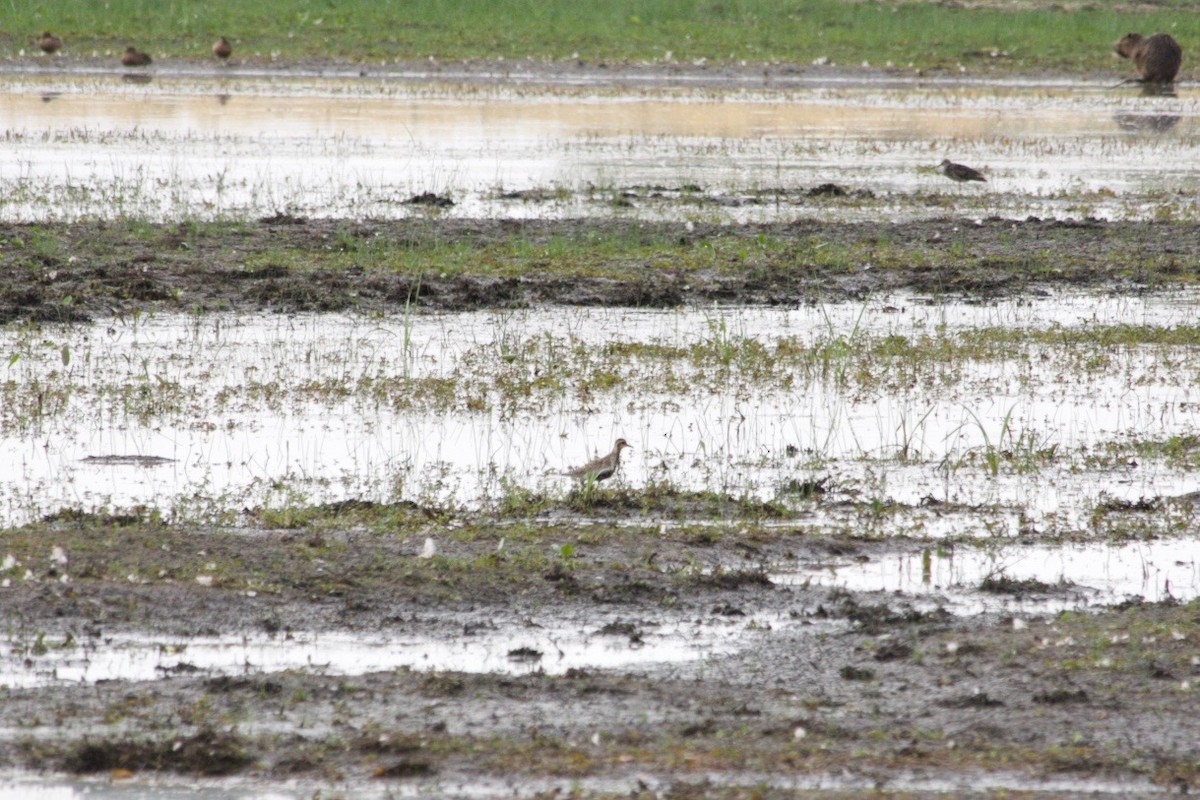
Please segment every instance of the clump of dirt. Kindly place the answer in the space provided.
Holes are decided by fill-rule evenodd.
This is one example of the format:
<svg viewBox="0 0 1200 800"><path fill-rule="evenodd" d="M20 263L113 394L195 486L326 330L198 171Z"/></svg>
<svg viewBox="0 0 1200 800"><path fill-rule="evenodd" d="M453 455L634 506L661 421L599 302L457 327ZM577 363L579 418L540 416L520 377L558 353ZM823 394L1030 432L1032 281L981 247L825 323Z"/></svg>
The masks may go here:
<svg viewBox="0 0 1200 800"><path fill-rule="evenodd" d="M427 192L415 195L402 202L404 205L423 206L440 209L450 208L455 205L454 201L448 197L430 192Z"/></svg>
<svg viewBox="0 0 1200 800"><path fill-rule="evenodd" d="M217 776L234 774L248 767L254 760L246 741L239 735L207 729L190 736L148 741L137 739L106 739L98 741L85 740L68 747L57 760L57 766L67 772L82 774L127 770L131 772L160 771L207 776Z"/></svg>
<svg viewBox="0 0 1200 800"><path fill-rule="evenodd" d="M1075 587L1070 582L1064 581L1052 584L1034 579L1016 579L1004 574L986 575L980 583L980 591L995 594L1003 594L1017 596L1060 593L1068 591Z"/></svg>

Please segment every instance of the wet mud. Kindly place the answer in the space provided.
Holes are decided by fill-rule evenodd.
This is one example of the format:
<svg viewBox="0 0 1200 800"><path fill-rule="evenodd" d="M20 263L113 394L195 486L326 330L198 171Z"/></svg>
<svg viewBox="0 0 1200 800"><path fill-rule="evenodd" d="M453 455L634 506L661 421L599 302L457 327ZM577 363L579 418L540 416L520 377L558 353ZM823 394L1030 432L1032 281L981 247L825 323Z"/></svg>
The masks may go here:
<svg viewBox="0 0 1200 800"><path fill-rule="evenodd" d="M526 793L540 781L610 780L623 791L716 794L765 783L779 789L925 787L922 796L1004 786L1035 790L1042 783L1124 795L1194 786L1199 774L1193 746L1200 727L1192 710L1200 619L1194 605L1132 603L1093 613L1028 618L1009 614L952 615L938 608L917 608L903 596L770 581L766 564L840 558L871 562L896 545L878 541L813 536L795 528L620 532L623 514L574 527L578 553L545 560L543 539L511 541L512 526L483 527L466 538L440 536L437 557L422 555L424 533L455 528L451 519L396 535L352 530L182 530L129 520L55 519L46 534L72 552L69 583L54 564L0 590L10 640L26 641L28 663L88 643L98 649L127 631L179 642L180 660L152 681L50 682L0 691L5 722L0 765L115 777L162 771L195 778L228 775L262 783L300 777L352 785L398 780L417 793L504 778ZM461 640L497 633L513 665L506 673L410 668L361 674L326 674L319 665L280 672L213 673L190 663L185 644L196 633L286 637L299 630ZM555 649L523 648L522 632L532 627L584 631L618 649L652 647L660 629L678 622L740 628L741 646L704 658L615 669L585 667L554 671ZM1012 582L982 589L1016 594L1046 591L1043 585ZM216 573L215 581L189 580L197 560ZM71 535L104 543L89 552ZM432 512L399 508L412 522ZM130 584L124 571L154 577Z"/></svg>
<svg viewBox="0 0 1200 800"><path fill-rule="evenodd" d="M1200 224L1078 220L947 219L898 223L827 223L807 218L779 224L724 225L593 220L537 221L435 219L347 222L277 215L254 222L198 225L128 225L103 223L0 225L0 320L72 322L136 311L272 310L277 311L458 311L560 304L582 306L668 307L699 303L788 304L864 297L902 289L955 296L1008 297L1039 288L1066 287L1136 290L1195 280L1200 244ZM779 244L767 254L696 264L714 242L752 244L765 236ZM517 246L533 251L555 245L561 254L511 257L499 264L486 258L490 249ZM453 274L435 259L442 248L480 254L456 261ZM595 256L595 241L616 239L627 252ZM427 264L410 255L430 252Z"/></svg>

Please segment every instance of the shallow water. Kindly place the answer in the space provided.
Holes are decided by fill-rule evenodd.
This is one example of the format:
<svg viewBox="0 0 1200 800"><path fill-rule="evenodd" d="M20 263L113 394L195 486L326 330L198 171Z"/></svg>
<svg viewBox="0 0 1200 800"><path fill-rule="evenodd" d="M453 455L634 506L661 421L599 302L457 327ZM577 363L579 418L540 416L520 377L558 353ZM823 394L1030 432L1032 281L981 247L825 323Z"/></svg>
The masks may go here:
<svg viewBox="0 0 1200 800"><path fill-rule="evenodd" d="M862 561L838 558L816 567L782 570L773 574L771 580L782 585L836 586L852 591L881 591L918 600L924 605L936 605L963 615L988 611L1040 614L1132 601L1159 602L1170 600L1186 602L1200 595L1200 568L1193 539L1175 539L1146 542L1074 544L1012 544L999 541L989 546L931 546L917 552L902 552ZM979 591L984 579L1039 582L1044 586L1012 594Z"/></svg>
<svg viewBox="0 0 1200 800"><path fill-rule="evenodd" d="M535 87L516 82L464 83L412 79L157 75L148 83L130 84L113 75L11 74L0 94L6 153L0 164L0 220L128 216L163 219L261 216L283 211L307 215L393 218L426 213L518 217L602 215L719 220L771 220L818 214L827 218L913 218L949 214L1129 218L1197 215L1193 196L1200 180L1188 166L1200 157L1200 91L1181 86L1178 97L1142 97L1134 90L1110 91L1099 85L1059 85L906 83L796 84L783 88L675 88ZM931 169L946 155L987 170L990 183L959 187ZM829 181L875 197L831 201L807 196L803 191ZM402 203L427 191L451 197L458 205L442 213ZM501 199L501 193L549 189L550 200Z"/></svg>
<svg viewBox="0 0 1200 800"><path fill-rule="evenodd" d="M769 630L787 624L786 619L742 618L732 621L720 618L638 625L639 640L631 642L629 635L607 635L600 632L605 620L589 621L587 630L555 624L487 629L442 639L393 634L386 637L344 632L162 637L114 635L95 640L63 642L43 641L44 647L12 639L0 643L0 687L18 688L61 683L93 683L106 680L150 681L178 675L259 675L288 670L334 675L355 675L400 669L520 674L539 672L558 676L570 669L627 669L692 661L732 652L744 646L755 630Z"/></svg>
<svg viewBox="0 0 1200 800"><path fill-rule="evenodd" d="M1158 787L1148 782L1080 777L1033 778L1015 773L927 774L896 771L883 780L877 776L866 777L819 773L783 776L776 774L709 771L683 780L646 773L619 777L464 779L442 777L426 780L389 781L376 785L353 783L354 798L504 798L539 797L577 792L608 794L632 794L649 787L661 795L676 786L693 784L722 787L770 787L784 791L877 792L884 787L896 791L918 792L928 796L964 797L989 792L1017 792L1030 797L1120 796L1124 797L1160 794ZM297 785L277 781L266 784L251 780L206 780L139 776L122 781L51 779L17 772L8 777L0 776L0 800L78 800L82 798L113 798L117 800L197 798L216 800L297 800L314 796L312 781ZM341 796L342 785L326 786L332 796Z"/></svg>
<svg viewBox="0 0 1200 800"><path fill-rule="evenodd" d="M1103 357L1101 366L1070 368L1052 344L1014 356L919 367L909 377L881 381L833 366L809 372L783 365L761 373L721 361L721 348L784 341L803 346L855 336L952 337L980 327L1075 330L1118 323L1167 327L1191 323L1197 295L1183 292L1137 298L1069 294L984 305L924 302L911 296L799 309L716 309L658 311L554 309L409 317L162 315L76 326L0 330L0 352L10 353L0 413L0 521L13 525L67 508L106 513L142 505L172 520L222 521L244 508L358 499L487 508L514 485L559 495L570 485L558 472L606 450L618 435L630 441L618 480L634 487L665 480L683 489L785 499L788 481L829 477L835 498L917 505L927 497L977 510L966 513L903 511L892 521L918 533L978 536L983 518L1014 534L1021 523L1049 532L1087 528L1093 507L1102 500L1182 495L1197 489L1190 471L1152 458L1091 463L1088 458L1132 441L1188 435L1200 427L1200 407L1190 399L1198 357L1189 347L1104 348L1084 346L1067 353L1082 363ZM814 525L860 526L854 511L831 505L814 509ZM671 347L684 356L604 355L606 345ZM1024 454L989 469L985 456L995 449ZM707 340L706 357L693 363L687 349Z"/></svg>

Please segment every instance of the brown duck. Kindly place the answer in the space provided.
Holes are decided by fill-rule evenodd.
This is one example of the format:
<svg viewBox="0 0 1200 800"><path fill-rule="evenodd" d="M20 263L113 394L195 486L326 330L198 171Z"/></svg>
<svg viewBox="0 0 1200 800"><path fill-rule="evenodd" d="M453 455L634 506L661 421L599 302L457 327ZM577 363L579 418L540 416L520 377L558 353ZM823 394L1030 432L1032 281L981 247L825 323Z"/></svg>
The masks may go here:
<svg viewBox="0 0 1200 800"><path fill-rule="evenodd" d="M612 451L581 466L562 473L582 483L600 482L613 476L619 465L620 453L622 449L632 447L622 438L617 438Z"/></svg>
<svg viewBox="0 0 1200 800"><path fill-rule="evenodd" d="M224 36L219 36L212 46L212 52L215 57L226 61L232 54L232 46Z"/></svg>
<svg viewBox="0 0 1200 800"><path fill-rule="evenodd" d="M944 159L939 166L940 171L947 177L958 182L978 181L983 182L987 180L982 173L968 166L952 162L948 159Z"/></svg>
<svg viewBox="0 0 1200 800"><path fill-rule="evenodd" d="M132 46L130 46L125 49L120 58L122 65L129 67L135 67L146 66L152 63L152 57L147 53L139 50Z"/></svg>
<svg viewBox="0 0 1200 800"><path fill-rule="evenodd" d="M61 38L55 36L49 31L43 31L37 41L38 46L45 54L52 54L58 51L63 45Z"/></svg>
<svg viewBox="0 0 1200 800"><path fill-rule="evenodd" d="M1139 75L1138 82L1147 83L1168 84L1174 81L1182 62L1182 50L1178 43L1168 34L1156 33L1148 37L1135 33L1128 33L1115 43L1114 51L1122 57L1132 59Z"/></svg>

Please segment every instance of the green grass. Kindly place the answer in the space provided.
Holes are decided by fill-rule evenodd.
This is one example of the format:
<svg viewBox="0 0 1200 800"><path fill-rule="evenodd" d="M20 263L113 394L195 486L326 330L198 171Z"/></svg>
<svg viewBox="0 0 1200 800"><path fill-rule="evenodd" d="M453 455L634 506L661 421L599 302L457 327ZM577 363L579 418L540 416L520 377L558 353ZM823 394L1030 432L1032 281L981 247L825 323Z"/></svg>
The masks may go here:
<svg viewBox="0 0 1200 800"><path fill-rule="evenodd" d="M602 3L578 3L567 0L441 0L435 3L359 0L307 2L275 0L180 2L66 0L23 3L8 0L0 49L12 54L31 47L34 35L48 27L66 39L66 56L89 57L91 53L135 43L160 57L205 57L216 34L230 36L238 59L277 53L283 58L324 58L357 60L404 59L536 58L602 60L660 60L669 52L675 60L810 62L821 57L845 65L894 63L925 68L1112 69L1111 43L1127 30L1168 30L1186 46L1200 36L1200 17L1193 2L1166 2L1151 10L1100 1L1083 7L1045 2L1029 7L1003 3L962 9L932 3L825 0L700 0L612 0Z"/></svg>

